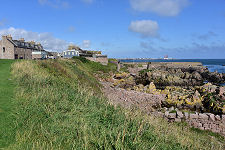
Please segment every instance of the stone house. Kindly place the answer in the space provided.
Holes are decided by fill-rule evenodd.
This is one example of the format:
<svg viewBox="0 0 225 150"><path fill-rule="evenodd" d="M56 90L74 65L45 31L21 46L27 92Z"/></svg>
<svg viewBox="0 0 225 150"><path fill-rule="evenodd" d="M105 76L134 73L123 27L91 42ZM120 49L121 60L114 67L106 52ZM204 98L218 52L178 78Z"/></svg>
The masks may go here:
<svg viewBox="0 0 225 150"><path fill-rule="evenodd" d="M13 40L11 36L9 35L5 36L2 36L2 38L0 42L0 59L42 59L45 52L41 44L33 42L34 41L28 42L24 42L26 41L22 38L18 40Z"/></svg>
<svg viewBox="0 0 225 150"><path fill-rule="evenodd" d="M92 61L99 62L104 65L107 65L108 64L108 60L107 55L102 55L102 52L101 51L87 50L83 50L79 47L74 45L71 45L67 48L69 49L62 52L62 57L65 58L71 58L75 56L85 57L87 59Z"/></svg>

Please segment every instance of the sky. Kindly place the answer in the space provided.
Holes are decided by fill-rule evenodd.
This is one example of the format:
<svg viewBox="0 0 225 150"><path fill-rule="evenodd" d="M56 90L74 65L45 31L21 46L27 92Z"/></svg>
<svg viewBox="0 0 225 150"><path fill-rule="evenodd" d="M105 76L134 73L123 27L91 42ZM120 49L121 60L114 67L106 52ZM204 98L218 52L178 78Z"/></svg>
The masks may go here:
<svg viewBox="0 0 225 150"><path fill-rule="evenodd" d="M225 0L1 0L0 19L0 35L12 34L13 39L23 38L27 41L33 40L42 44L46 50L60 52L66 49L69 44L75 44L83 49L96 50L100 50L105 54L112 58L160 58L166 55L173 58L190 59L196 59L200 58L207 59L225 59Z"/></svg>

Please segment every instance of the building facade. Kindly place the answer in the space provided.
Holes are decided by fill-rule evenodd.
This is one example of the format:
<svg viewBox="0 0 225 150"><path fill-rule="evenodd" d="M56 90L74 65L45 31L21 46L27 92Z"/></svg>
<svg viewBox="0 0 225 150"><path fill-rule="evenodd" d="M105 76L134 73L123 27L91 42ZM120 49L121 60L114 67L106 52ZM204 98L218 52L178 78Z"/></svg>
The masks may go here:
<svg viewBox="0 0 225 150"><path fill-rule="evenodd" d="M2 38L0 42L0 59L32 59L36 58L37 59L41 59L45 56L41 55L44 54L45 51L40 43L37 44L34 42L33 41L29 42L24 42L26 41L22 38L18 40L13 40L11 36L9 35L7 36L2 36Z"/></svg>
<svg viewBox="0 0 225 150"><path fill-rule="evenodd" d="M63 58L71 58L75 56L79 56L79 51L74 49L75 50L69 50L63 51Z"/></svg>

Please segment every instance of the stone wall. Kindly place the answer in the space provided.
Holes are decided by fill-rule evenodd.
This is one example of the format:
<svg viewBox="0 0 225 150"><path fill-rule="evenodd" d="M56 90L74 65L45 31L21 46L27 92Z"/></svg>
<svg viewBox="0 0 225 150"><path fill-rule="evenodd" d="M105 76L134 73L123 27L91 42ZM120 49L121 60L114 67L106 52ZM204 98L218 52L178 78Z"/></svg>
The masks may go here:
<svg viewBox="0 0 225 150"><path fill-rule="evenodd" d="M9 41L8 41L6 36L2 36L2 40L0 42L0 59L14 59L14 45ZM3 51L3 47L4 49L6 51Z"/></svg>
<svg viewBox="0 0 225 150"><path fill-rule="evenodd" d="M84 57L89 60L91 60L89 61L99 62L104 65L107 65L108 63L108 58L106 57L100 57L96 58L90 57Z"/></svg>
<svg viewBox="0 0 225 150"><path fill-rule="evenodd" d="M179 122L183 121L187 122L190 126L201 129L202 130L209 130L213 132L223 134L221 135L225 136L225 115L220 115L222 116L211 114L213 113L197 113L197 112L194 114L185 112L177 111L173 113L169 113L174 111L166 111L164 115L164 117L168 119L169 122Z"/></svg>
<svg viewBox="0 0 225 150"><path fill-rule="evenodd" d="M21 48L15 48L15 55L17 55L17 59L32 59L32 50L31 49Z"/></svg>
<svg viewBox="0 0 225 150"><path fill-rule="evenodd" d="M32 54L32 59L42 59L42 55L40 54Z"/></svg>

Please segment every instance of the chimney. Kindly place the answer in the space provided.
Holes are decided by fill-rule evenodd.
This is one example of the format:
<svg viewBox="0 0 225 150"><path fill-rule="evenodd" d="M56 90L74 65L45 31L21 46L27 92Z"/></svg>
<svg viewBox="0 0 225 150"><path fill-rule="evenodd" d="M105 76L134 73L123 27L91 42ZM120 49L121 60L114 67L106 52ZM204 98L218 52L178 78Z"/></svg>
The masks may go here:
<svg viewBox="0 0 225 150"><path fill-rule="evenodd" d="M2 41L7 40L7 36L6 35L2 35L2 40L4 40Z"/></svg>
<svg viewBox="0 0 225 150"><path fill-rule="evenodd" d="M24 42L25 42L24 38L20 38L19 41Z"/></svg>
<svg viewBox="0 0 225 150"><path fill-rule="evenodd" d="M33 41L28 42L33 45L35 45L35 42Z"/></svg>
<svg viewBox="0 0 225 150"><path fill-rule="evenodd" d="M6 39L12 40L12 36L10 34L6 36L8 38Z"/></svg>

